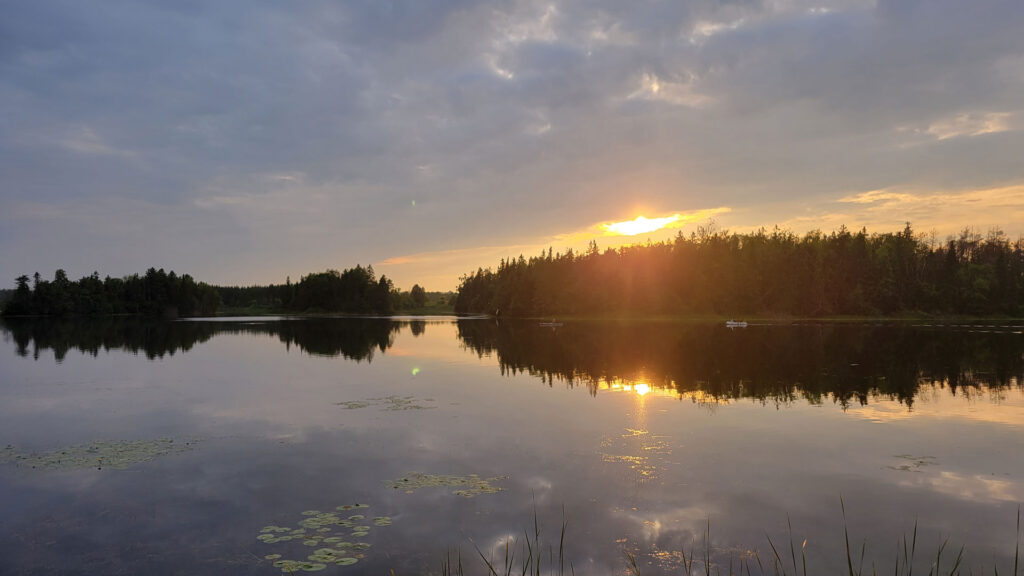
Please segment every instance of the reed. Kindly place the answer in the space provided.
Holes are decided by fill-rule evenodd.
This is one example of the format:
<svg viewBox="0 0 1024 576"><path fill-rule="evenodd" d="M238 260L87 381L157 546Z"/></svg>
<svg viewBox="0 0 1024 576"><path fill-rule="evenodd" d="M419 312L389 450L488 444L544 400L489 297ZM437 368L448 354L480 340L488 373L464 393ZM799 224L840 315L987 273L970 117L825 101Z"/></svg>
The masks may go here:
<svg viewBox="0 0 1024 576"><path fill-rule="evenodd" d="M688 551L685 547L680 549L681 564L675 574L687 576L807 576L811 574L807 560L808 539L803 540L798 553L791 520L787 517L789 553L786 559L769 534L765 534L771 553L770 562L763 562L758 550L754 549L750 553L714 558L711 540L711 522L709 517L704 528L700 563L695 550L695 542L691 540ZM483 564L485 576L575 576L575 569L567 554L567 521L564 505L557 546L543 539L537 511L534 504L532 534L525 528L521 537L510 538L505 541L503 558L497 559L486 553L471 539L469 540ZM952 561L948 562L949 537L938 545L934 561L928 568L928 576L959 576L965 574L982 576L988 572L983 567L978 571L964 566L966 547L961 546ZM878 567L872 562L870 570L866 570L867 540L862 540L859 552L851 543L844 501L840 498L844 538L846 576L879 576ZM917 549L918 525L916 520L912 531L898 538L892 576L913 576ZM467 572L462 559L461 548L448 551L442 562L441 576L465 576ZM623 550L625 572L632 576L641 576L643 569L637 554L630 550ZM1020 576L1021 510L1018 506L1015 536L1015 546L1012 576ZM993 563L991 570L992 576L1000 576L998 567ZM943 567L944 554L948 560Z"/></svg>

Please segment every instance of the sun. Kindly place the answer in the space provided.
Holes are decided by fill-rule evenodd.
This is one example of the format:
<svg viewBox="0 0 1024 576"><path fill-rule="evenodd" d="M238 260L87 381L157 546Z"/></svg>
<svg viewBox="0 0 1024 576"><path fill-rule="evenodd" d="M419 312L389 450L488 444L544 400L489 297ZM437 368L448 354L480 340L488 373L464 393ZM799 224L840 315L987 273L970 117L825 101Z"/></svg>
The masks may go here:
<svg viewBox="0 0 1024 576"><path fill-rule="evenodd" d="M603 224L602 227L609 235L617 235L634 236L640 234L652 232L663 228L682 219L681 214L676 214L666 217L649 219L639 215L635 220L609 223Z"/></svg>

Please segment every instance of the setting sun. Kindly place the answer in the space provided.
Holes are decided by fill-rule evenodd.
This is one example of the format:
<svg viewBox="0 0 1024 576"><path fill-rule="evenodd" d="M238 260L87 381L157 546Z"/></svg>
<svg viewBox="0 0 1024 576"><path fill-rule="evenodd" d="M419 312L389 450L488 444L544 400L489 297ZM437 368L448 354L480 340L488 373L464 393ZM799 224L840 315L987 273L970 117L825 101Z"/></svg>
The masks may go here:
<svg viewBox="0 0 1024 576"><path fill-rule="evenodd" d="M675 214L667 217L648 219L642 216L637 217L635 220L603 224L602 228L613 235L621 235L632 236L644 233L651 232L661 229L681 219L681 214Z"/></svg>

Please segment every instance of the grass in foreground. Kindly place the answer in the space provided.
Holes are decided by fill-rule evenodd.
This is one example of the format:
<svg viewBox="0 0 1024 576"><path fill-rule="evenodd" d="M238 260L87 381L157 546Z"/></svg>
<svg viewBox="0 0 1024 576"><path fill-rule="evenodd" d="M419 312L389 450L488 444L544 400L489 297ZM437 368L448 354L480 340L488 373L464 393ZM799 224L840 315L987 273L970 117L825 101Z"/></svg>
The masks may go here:
<svg viewBox="0 0 1024 576"><path fill-rule="evenodd" d="M478 568L469 572L463 560L461 547L448 551L441 564L441 576L464 576L468 574L482 574L486 576L556 576L575 575L575 568L566 556L566 534L568 525L563 507L563 517L556 545L542 541L540 527L535 508L532 535L525 528L522 539L506 539L503 558L497 559L487 555L470 539L475 552L470 558ZM810 576L806 554L807 540L799 546L799 555L790 522L788 550L782 549L766 534L770 552L763 559L757 550L737 556L732 554L725 559L715 557L711 543L711 524L709 519L704 532L701 549L696 552L692 541L689 550L680 549L681 562L676 574L688 576ZM965 567L965 547L961 547L954 556L947 549L949 542L948 537L939 546L927 568L927 576L955 576L963 574L1000 576L998 566L993 563L990 573L984 566L976 570ZM923 574L917 551L918 527L916 521L912 533L900 537L891 573L895 576L913 576L916 562L919 574ZM844 503L841 498L845 544L845 576L876 576L883 574L873 562L870 568L864 566L868 546L865 539L859 550L851 548ZM1018 507L1012 576L1020 575L1020 507ZM640 576L642 571L636 555L627 550L624 554L624 571L631 576ZM478 556L484 570L479 570L479 565L472 556Z"/></svg>

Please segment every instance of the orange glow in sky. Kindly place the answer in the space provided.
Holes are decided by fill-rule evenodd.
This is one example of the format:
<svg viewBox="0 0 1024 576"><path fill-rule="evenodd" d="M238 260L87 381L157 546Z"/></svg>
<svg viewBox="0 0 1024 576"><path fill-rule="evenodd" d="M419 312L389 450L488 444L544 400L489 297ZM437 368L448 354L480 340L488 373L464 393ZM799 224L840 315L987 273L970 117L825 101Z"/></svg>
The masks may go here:
<svg viewBox="0 0 1024 576"><path fill-rule="evenodd" d="M648 219L642 216L637 217L635 220L610 223L601 225L603 229L612 235L622 235L631 236L656 231L678 221L682 218L680 214L675 214L667 217Z"/></svg>

